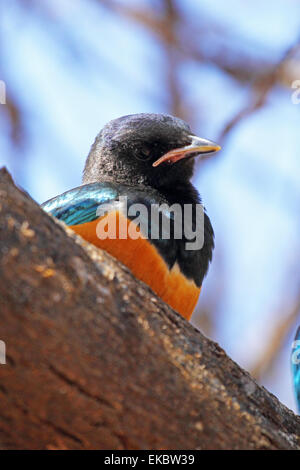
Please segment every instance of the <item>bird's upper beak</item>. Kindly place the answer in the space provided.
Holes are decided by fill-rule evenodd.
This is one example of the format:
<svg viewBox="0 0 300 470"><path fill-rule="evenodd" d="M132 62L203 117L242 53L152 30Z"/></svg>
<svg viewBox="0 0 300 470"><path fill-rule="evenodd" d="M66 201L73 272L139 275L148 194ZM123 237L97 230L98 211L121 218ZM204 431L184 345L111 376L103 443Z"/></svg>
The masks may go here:
<svg viewBox="0 0 300 470"><path fill-rule="evenodd" d="M214 154L222 148L215 143L209 140L195 136L191 135L191 144L183 147L174 149L168 152L161 157L153 163L153 167L159 166L162 162L174 163L180 160L188 157L193 154L202 156Z"/></svg>

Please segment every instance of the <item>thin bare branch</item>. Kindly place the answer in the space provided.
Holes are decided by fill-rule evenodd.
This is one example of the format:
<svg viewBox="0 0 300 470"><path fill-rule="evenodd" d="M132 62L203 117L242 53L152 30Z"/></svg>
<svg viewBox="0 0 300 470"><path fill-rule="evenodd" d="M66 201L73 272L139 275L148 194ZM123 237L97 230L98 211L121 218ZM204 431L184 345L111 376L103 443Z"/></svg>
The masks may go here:
<svg viewBox="0 0 300 470"><path fill-rule="evenodd" d="M234 115L224 127L218 140L223 145L224 141L228 136L232 130L246 118L250 116L265 105L270 92L277 83L280 76L287 61L293 56L300 46L300 37L296 43L289 47L285 52L282 57L270 72L260 77L254 82L252 90L252 95L249 102L239 111Z"/></svg>
<svg viewBox="0 0 300 470"><path fill-rule="evenodd" d="M284 343L291 330L295 325L299 316L300 308L300 292L298 297L295 301L294 305L290 308L289 312L282 317L282 313L280 316L281 319L275 328L272 334L269 342L265 350L256 364L252 368L250 372L255 378L260 379L264 375L266 371L271 372L273 368L278 355L282 349Z"/></svg>

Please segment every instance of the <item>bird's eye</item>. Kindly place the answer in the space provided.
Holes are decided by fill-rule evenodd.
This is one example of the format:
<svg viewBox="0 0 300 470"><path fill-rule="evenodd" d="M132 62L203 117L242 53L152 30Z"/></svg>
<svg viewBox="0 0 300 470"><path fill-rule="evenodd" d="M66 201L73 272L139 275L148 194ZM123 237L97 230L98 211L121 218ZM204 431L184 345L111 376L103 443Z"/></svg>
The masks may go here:
<svg viewBox="0 0 300 470"><path fill-rule="evenodd" d="M153 148L152 148L149 146L144 146L136 152L136 158L143 161L146 161L150 159L153 153Z"/></svg>

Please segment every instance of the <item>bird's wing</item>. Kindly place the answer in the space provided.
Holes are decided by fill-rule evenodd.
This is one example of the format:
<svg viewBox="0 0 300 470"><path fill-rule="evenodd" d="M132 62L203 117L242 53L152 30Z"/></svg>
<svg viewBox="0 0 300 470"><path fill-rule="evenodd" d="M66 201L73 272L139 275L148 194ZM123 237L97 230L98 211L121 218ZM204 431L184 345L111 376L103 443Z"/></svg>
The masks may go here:
<svg viewBox="0 0 300 470"><path fill-rule="evenodd" d="M298 410L300 414L300 325L299 327L296 334L293 346L292 357L292 368L294 385L296 400L297 400Z"/></svg>
<svg viewBox="0 0 300 470"><path fill-rule="evenodd" d="M103 215L103 209L107 207L107 212L115 211L119 212L130 220L134 219L134 216L130 217L128 209L134 204L143 204L148 210L147 214L151 214L151 204L160 203L164 202L158 194L150 188L146 190L134 188L130 186L120 184L116 185L108 182L98 182L81 186L66 192L42 204L43 209L58 219L64 222L84 238L91 236L92 231L96 234L96 225L93 224ZM160 236L153 242L170 268L175 264L177 251L178 251L176 242L172 238L165 240ZM146 230L144 234L147 238L151 239L151 230L156 229L159 233L160 229L153 219L150 224L144 219ZM128 207L124 207L121 198L125 196L127 200ZM144 218L141 213L139 217L141 224ZM90 240L92 244L97 240ZM136 245L132 245L131 249L134 249ZM142 234L144 231L141 226ZM160 219L158 224L161 225Z"/></svg>
<svg viewBox="0 0 300 470"><path fill-rule="evenodd" d="M119 192L115 185L108 183L93 183L73 189L54 198L42 204L42 208L47 212L52 214L53 216L71 226L83 224L94 221L98 218L97 211L99 206L115 200L118 198Z"/></svg>

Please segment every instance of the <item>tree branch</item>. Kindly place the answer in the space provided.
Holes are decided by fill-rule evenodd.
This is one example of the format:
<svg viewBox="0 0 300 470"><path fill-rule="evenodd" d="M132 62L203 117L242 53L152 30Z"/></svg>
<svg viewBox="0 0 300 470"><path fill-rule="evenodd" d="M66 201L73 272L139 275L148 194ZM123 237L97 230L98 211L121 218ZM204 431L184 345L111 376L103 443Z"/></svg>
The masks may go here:
<svg viewBox="0 0 300 470"><path fill-rule="evenodd" d="M7 172L0 171L0 339L6 342L8 364L0 366L0 449L52 449L56 448L79 449L246 449L299 449L300 419L263 388L258 386L251 377L229 358L219 346L206 338L153 294L149 288L134 278L128 270L110 256L88 244L43 212L31 198L16 188Z"/></svg>
<svg viewBox="0 0 300 470"><path fill-rule="evenodd" d="M220 135L219 140L223 145L225 139L234 128L242 121L250 116L265 105L269 94L276 84L280 83L280 76L283 75L284 66L300 47L300 38L298 38L297 42L289 47L284 53L280 60L268 71L261 76L258 77L255 81L252 88L252 96L247 104L232 117L224 127Z"/></svg>

